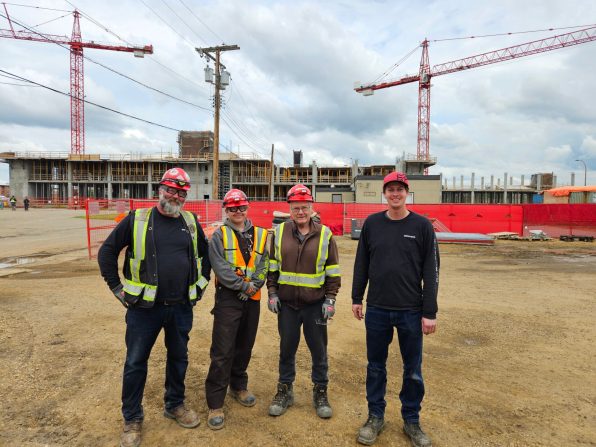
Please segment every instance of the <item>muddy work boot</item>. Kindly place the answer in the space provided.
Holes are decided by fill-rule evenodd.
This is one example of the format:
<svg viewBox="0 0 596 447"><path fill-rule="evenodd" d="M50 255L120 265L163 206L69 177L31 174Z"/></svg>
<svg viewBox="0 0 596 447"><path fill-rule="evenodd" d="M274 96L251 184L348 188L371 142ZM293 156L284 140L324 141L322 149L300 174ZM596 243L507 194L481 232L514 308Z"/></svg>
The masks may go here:
<svg viewBox="0 0 596 447"><path fill-rule="evenodd" d="M173 410L164 409L164 416L168 418L173 419L181 426L185 428L195 428L200 424L200 420L196 412L191 409L186 408L185 405L181 405Z"/></svg>
<svg viewBox="0 0 596 447"><path fill-rule="evenodd" d="M364 425L360 428L357 440L360 444L367 445L372 445L376 442L377 437L382 431L384 427L384 418L380 418L370 414L367 420Z"/></svg>
<svg viewBox="0 0 596 447"><path fill-rule="evenodd" d="M210 429L215 430L219 430L224 427L225 417L224 412L222 407L218 409L209 409L208 419L207 424Z"/></svg>
<svg viewBox="0 0 596 447"><path fill-rule="evenodd" d="M141 436L142 422L136 421L131 422L125 422L122 434L120 440L120 447L136 447L140 446L141 442Z"/></svg>
<svg viewBox="0 0 596 447"><path fill-rule="evenodd" d="M288 407L294 404L293 388L291 382L290 384L278 383L277 388L277 394L275 395L269 408L269 416L279 416L285 413Z"/></svg>
<svg viewBox="0 0 596 447"><path fill-rule="evenodd" d="M256 403L256 399L254 395L247 390L235 390L231 388L229 390L229 394L242 405L246 407L253 407Z"/></svg>
<svg viewBox="0 0 596 447"><path fill-rule="evenodd" d="M322 385L315 384L313 388L313 404L316 410L317 416L324 419L331 418L332 416L332 409L329 404L327 392L327 387Z"/></svg>
<svg viewBox="0 0 596 447"><path fill-rule="evenodd" d="M404 422L403 430L406 435L410 438L411 442L414 447L431 447L432 445L430 438L423 432L419 424L420 423L410 423Z"/></svg>

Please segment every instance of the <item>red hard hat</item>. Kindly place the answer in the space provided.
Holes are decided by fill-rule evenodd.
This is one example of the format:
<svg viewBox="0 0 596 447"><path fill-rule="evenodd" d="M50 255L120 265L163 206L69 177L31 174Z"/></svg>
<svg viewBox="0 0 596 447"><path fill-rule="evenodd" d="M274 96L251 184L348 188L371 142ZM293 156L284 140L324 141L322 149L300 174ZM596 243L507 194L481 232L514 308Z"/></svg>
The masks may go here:
<svg viewBox="0 0 596 447"><path fill-rule="evenodd" d="M289 189L287 196L287 202L314 202L311 192L309 188L302 184L298 184Z"/></svg>
<svg viewBox="0 0 596 447"><path fill-rule="evenodd" d="M386 185L392 182L399 182L403 184L407 188L405 189L409 189L409 182L407 177L404 173L395 171L391 173L384 177L383 184L383 192L385 189Z"/></svg>
<svg viewBox="0 0 596 447"><path fill-rule="evenodd" d="M165 172L159 184L186 191L190 190L190 178L188 174L181 168L171 168Z"/></svg>
<svg viewBox="0 0 596 447"><path fill-rule="evenodd" d="M247 205L249 204L246 194L242 190L238 189L230 189L225 195L223 201L223 207L227 208L232 207Z"/></svg>

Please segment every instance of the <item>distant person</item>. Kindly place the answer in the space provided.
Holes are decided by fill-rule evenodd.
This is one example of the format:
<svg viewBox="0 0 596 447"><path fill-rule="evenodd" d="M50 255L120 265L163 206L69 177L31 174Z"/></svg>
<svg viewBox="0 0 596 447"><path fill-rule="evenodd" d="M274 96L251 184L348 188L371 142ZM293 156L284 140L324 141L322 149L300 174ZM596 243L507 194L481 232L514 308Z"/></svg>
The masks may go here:
<svg viewBox="0 0 596 447"><path fill-rule="evenodd" d="M332 409L328 399L328 367L327 346L328 342L327 325L335 313L336 296L340 287L339 257L337 247L329 228L313 221L313 198L309 189L301 183L292 187L287 194L291 219L277 226L270 248L270 267L267 283L269 296L268 309L278 315L278 330L280 338L279 378L276 393L269 408L269 416L281 416L294 403L293 384L296 374L296 354L301 336L301 327L312 358L313 403L318 417L326 419L332 417Z"/></svg>
<svg viewBox="0 0 596 447"><path fill-rule="evenodd" d="M15 196L13 195L12 195L9 200L11 207L12 211L16 211L17 200Z"/></svg>
<svg viewBox="0 0 596 447"><path fill-rule="evenodd" d="M30 205L30 201L28 197L25 197L23 202L24 204L24 210L27 211L28 211Z"/></svg>
<svg viewBox="0 0 596 447"><path fill-rule="evenodd" d="M214 317L210 354L211 362L205 384L206 399L209 409L207 426L215 431L224 427L224 415L223 406L228 387L230 395L246 408L256 405L256 398L248 389L248 378L247 369L250 361L259 323L261 287L265 284L269 261L266 245L268 233L264 228L255 227L248 218L249 202L244 192L238 189L231 189L225 196L223 202L225 217L224 224L214 232L210 242L209 254L211 265L216 276L215 304L212 313Z"/></svg>
<svg viewBox="0 0 596 447"><path fill-rule="evenodd" d="M390 209L369 216L362 227L354 265L352 293L352 311L357 320L365 318L367 357L366 397L368 402L368 419L359 431L358 442L365 445L373 445L384 426L385 398L387 379L386 364L389 346L392 341L396 327L403 364L403 377L401 390L399 395L402 406L403 429L415 447L431 447L431 441L420 427L419 415L425 391L422 372L423 335L434 334L436 327L437 299L440 261L436 237L431 222L426 218L407 209L406 204L409 188L407 176L400 172L393 172L384 178L382 191ZM364 317L362 301L367 284L368 290L366 315Z"/></svg>
<svg viewBox="0 0 596 447"><path fill-rule="evenodd" d="M208 245L202 228L194 214L183 209L190 185L189 175L182 169L173 167L165 172L159 184L159 201L156 207L138 209L128 214L109 235L99 250L98 261L102 275L115 296L126 308L126 339L127 352L123 375L122 398L122 409L124 425L120 443L122 447L138 447L141 442L141 430L144 417L142 402L147 373L148 360L153 346L163 327L167 354L165 379L164 416L176 420L179 425L186 428L194 428L201 423L196 412L185 405L185 377L188 365L188 341L193 322L193 307L202 296L210 276L210 265L208 257ZM118 255L126 247L122 282L118 273Z"/></svg>

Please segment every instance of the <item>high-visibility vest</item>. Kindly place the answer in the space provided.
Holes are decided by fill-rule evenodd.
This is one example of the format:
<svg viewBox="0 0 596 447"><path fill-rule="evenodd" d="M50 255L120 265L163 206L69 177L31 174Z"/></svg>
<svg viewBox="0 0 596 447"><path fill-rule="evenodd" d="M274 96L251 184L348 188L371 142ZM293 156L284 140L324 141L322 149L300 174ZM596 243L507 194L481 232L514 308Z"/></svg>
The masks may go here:
<svg viewBox="0 0 596 447"><path fill-rule="evenodd" d="M239 269L249 281L253 277L266 249L267 234L267 230L254 226L254 241L248 265L245 261L244 257L240 249L237 237L233 229L226 225L222 225L220 229L222 233L222 240L224 252L224 258L234 270ZM256 300L260 300L261 294L261 289L250 298ZM264 280L267 272L260 273L255 279Z"/></svg>
<svg viewBox="0 0 596 447"><path fill-rule="evenodd" d="M274 241L275 249L275 255L271 257L269 271L279 271L278 283L295 286L313 288L319 288L323 286L326 277L340 276L339 265L325 265L328 258L330 240L332 235L331 231L327 226L323 225L321 231L318 244L318 249L316 262L315 273L302 273L286 271L282 270L282 253L281 246L284 229L286 224L285 222L278 225L275 231Z"/></svg>
<svg viewBox="0 0 596 447"><path fill-rule="evenodd" d="M155 300L158 283L156 260L153 276L148 272L146 266L147 258L155 258L155 247L153 243L149 245L152 249L152 253L148 253L147 234L148 230L153 230L150 226L150 216L153 208L136 209L133 228L133 248L132 255L128 260L129 264L126 270L130 276L126 275L124 282L124 292L137 297L143 292L142 300L152 305ZM208 282L202 275L202 258L198 253L197 239L198 235L196 220L192 213L182 210L181 214L190 234L193 245L193 263L191 267L191 281L197 279L189 285L188 296L190 301L193 305L197 299L197 286L202 290L207 286Z"/></svg>

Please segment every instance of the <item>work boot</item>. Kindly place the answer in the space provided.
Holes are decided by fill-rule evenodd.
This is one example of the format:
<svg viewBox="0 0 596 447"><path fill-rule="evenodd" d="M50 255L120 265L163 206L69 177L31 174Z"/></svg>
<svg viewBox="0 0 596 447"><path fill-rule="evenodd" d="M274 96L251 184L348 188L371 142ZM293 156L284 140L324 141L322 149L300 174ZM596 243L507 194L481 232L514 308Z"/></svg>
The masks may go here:
<svg viewBox="0 0 596 447"><path fill-rule="evenodd" d="M229 390L229 394L242 405L246 407L253 407L256 403L256 399L254 395L247 390L235 390L231 388Z"/></svg>
<svg viewBox="0 0 596 447"><path fill-rule="evenodd" d="M142 422L138 421L133 421L131 422L125 422L122 434L120 440L120 447L136 447L140 446L141 442L141 436Z"/></svg>
<svg viewBox="0 0 596 447"><path fill-rule="evenodd" d="M419 424L420 423L410 423L404 422L403 430L406 435L410 438L411 442L414 447L431 447L432 445L430 438L423 432Z"/></svg>
<svg viewBox="0 0 596 447"><path fill-rule="evenodd" d="M277 393L273 399L271 404L269 408L269 416L279 416L285 413L289 406L293 405L294 401L293 390L292 384L278 383L277 388Z"/></svg>
<svg viewBox="0 0 596 447"><path fill-rule="evenodd" d="M164 409L164 416L175 420L181 426L185 428L195 428L200 424L200 420L196 412L191 409L188 409L184 404L179 406L173 410Z"/></svg>
<svg viewBox="0 0 596 447"><path fill-rule="evenodd" d="M224 412L222 407L218 409L209 409L208 419L207 424L210 429L215 430L219 430L224 427L225 417Z"/></svg>
<svg viewBox="0 0 596 447"><path fill-rule="evenodd" d="M377 437L382 431L384 427L384 418L380 418L370 414L365 424L360 428L357 440L360 444L367 445L372 445L376 442Z"/></svg>
<svg viewBox="0 0 596 447"><path fill-rule="evenodd" d="M332 416L332 409L329 403L327 393L327 387L322 385L315 384L313 388L313 404L316 410L317 416L324 419L331 418Z"/></svg>

